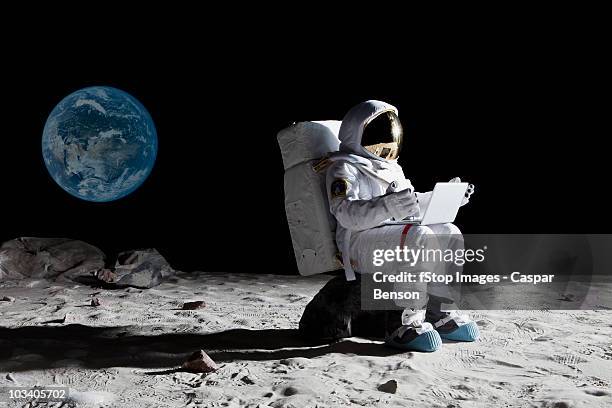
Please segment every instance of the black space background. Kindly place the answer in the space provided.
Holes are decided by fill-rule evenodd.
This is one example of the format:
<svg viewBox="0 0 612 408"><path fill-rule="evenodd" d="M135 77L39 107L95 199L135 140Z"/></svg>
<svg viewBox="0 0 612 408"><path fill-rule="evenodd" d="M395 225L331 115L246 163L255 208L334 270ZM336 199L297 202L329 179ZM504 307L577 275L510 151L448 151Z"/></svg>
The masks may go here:
<svg viewBox="0 0 612 408"><path fill-rule="evenodd" d="M609 214L609 130L599 126L609 117L609 105L604 107L599 73L603 56L593 49L548 36L537 42L531 38L521 43L493 41L476 46L461 42L443 49L432 45L423 55L408 41L396 40L394 55L373 47L373 52L349 52L340 45L321 43L270 46L270 41L243 36L225 43L213 36L190 36L190 40L151 44L144 33L140 35L136 52L111 41L93 46L88 42L72 44L69 53L54 48L51 42L35 49L14 41L5 55L2 76L0 154L0 240L23 236L74 237L97 245L109 255L128 248L157 247L178 269L195 270L276 273L297 273L284 212L282 162L276 139L277 132L294 121L340 119L353 104L371 98L384 100L398 106L407 139L400 161L418 191L430 190L436 181L458 176L477 185L471 204L460 211L457 223L465 233L611 233ZM64 96L80 88L95 85L115 86L128 92L142 102L154 118L160 143L157 161L151 176L137 192L116 202L98 204L81 201L64 192L47 173L41 155L40 140L47 115Z"/></svg>

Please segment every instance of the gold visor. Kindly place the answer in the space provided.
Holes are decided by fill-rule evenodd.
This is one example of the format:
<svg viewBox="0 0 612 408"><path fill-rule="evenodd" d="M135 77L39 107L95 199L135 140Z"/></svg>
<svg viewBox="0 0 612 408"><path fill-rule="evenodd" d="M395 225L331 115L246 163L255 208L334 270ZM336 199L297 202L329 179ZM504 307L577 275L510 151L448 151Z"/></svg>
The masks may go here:
<svg viewBox="0 0 612 408"><path fill-rule="evenodd" d="M397 158L399 153L399 144L396 142L392 142L388 143L382 143L366 146L364 148L373 154L384 159L389 160L393 160Z"/></svg>

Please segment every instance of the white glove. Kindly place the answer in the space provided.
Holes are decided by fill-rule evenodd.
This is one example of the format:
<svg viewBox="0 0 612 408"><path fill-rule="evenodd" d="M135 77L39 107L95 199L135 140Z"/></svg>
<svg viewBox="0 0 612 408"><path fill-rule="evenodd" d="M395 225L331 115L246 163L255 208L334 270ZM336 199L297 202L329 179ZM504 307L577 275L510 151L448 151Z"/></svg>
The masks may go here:
<svg viewBox="0 0 612 408"><path fill-rule="evenodd" d="M389 211L395 220L401 220L410 217L418 217L420 214L418 203L415 193L413 193L411 189L406 189L401 191L390 193L385 198L385 202Z"/></svg>
<svg viewBox="0 0 612 408"><path fill-rule="evenodd" d="M472 194L473 194L475 190L475 186L473 184L469 184L467 190L463 199L461 205L462 206L468 203ZM456 177L452 179L448 182L457 183L461 182L461 181L460 177Z"/></svg>

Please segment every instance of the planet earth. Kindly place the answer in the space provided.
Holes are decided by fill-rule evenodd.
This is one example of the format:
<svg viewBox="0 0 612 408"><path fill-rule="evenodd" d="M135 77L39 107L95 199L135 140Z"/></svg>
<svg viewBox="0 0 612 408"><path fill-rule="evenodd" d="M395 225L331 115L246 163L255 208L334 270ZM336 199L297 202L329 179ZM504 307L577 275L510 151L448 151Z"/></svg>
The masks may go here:
<svg viewBox="0 0 612 408"><path fill-rule="evenodd" d="M45 124L42 140L42 152L45 164L51 176L59 186L72 195L84 200L96 202L106 202L116 200L128 195L140 187L152 171L157 154L158 145L156 129L149 113L139 101L124 91L111 87L98 86L81 89L67 96L52 110Z"/></svg>

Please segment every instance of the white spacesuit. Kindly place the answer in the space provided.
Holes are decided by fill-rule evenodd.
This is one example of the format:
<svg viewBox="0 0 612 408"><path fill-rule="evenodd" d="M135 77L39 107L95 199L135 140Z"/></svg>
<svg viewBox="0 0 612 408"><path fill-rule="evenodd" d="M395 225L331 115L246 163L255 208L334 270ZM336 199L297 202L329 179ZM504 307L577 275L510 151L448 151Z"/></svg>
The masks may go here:
<svg viewBox="0 0 612 408"><path fill-rule="evenodd" d="M339 133L340 151L331 157L333 164L328 168L326 181L330 210L337 220L336 241L342 254L347 280L355 279L354 270L363 274L381 272L409 272L434 271L441 264L411 263L386 263L380 267L374 266L372 259L374 249L393 249L398 246L417 247L424 246L457 249L464 247L460 230L451 223L425 226L413 225L384 225L387 220L402 220L411 216L418 216L427 206L432 192L415 193L413 187L396 160L402 145L403 132L396 108L384 102L372 100L360 104L351 109L344 118ZM401 324L387 339L388 344L406 349L426 351L435 351L441 344L440 337L463 341L474 341L478 336L478 328L467 316L459 314L455 309L449 289L446 285L411 284L396 284L395 291L416 290L429 294L429 303L426 295L418 302L411 301L397 304L405 308ZM463 204L468 201L474 187L470 185ZM422 309L427 305L427 316ZM441 273L451 273L455 271L446 270Z"/></svg>

